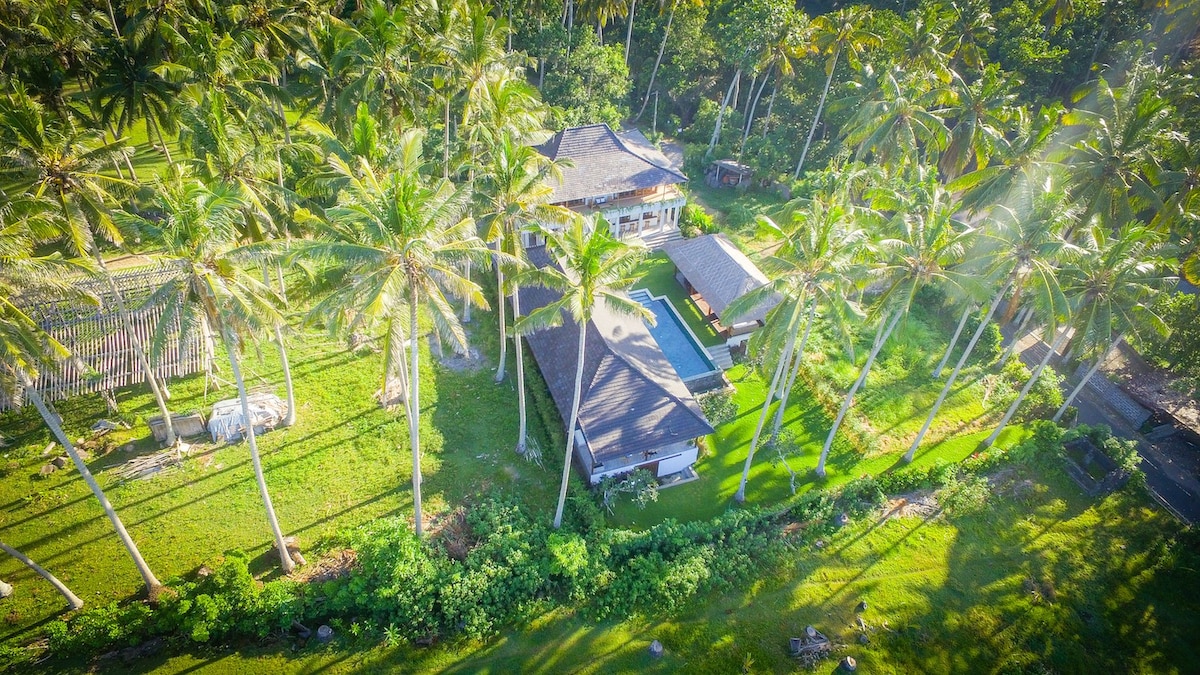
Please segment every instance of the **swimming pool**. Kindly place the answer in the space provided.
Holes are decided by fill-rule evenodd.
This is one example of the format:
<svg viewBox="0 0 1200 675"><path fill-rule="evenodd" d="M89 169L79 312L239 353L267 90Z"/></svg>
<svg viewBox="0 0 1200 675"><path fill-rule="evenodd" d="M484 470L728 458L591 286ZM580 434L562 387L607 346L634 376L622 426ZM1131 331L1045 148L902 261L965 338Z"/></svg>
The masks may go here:
<svg viewBox="0 0 1200 675"><path fill-rule="evenodd" d="M646 290L638 290L630 293L630 297L651 311L656 317L655 325L647 325L649 331L680 378L684 381L719 370L684 323L674 308L666 298L654 298Z"/></svg>

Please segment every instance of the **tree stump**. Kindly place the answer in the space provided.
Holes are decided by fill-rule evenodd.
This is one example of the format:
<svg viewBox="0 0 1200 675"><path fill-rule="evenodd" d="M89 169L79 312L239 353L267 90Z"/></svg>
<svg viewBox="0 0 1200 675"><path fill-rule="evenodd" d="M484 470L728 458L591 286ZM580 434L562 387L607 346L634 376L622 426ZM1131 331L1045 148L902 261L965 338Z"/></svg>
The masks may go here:
<svg viewBox="0 0 1200 675"><path fill-rule="evenodd" d="M322 625L317 628L316 635L319 641L324 642L329 642L332 638L334 633L332 628L327 625Z"/></svg>
<svg viewBox="0 0 1200 675"><path fill-rule="evenodd" d="M840 669L846 672L854 672L857 668L856 660L853 657L847 656L842 659L839 665Z"/></svg>
<svg viewBox="0 0 1200 675"><path fill-rule="evenodd" d="M13 586L3 581L0 581L0 599L10 597L13 593Z"/></svg>
<svg viewBox="0 0 1200 675"><path fill-rule="evenodd" d="M67 461L67 457L59 456L54 458L50 463L59 469L65 468Z"/></svg>
<svg viewBox="0 0 1200 675"><path fill-rule="evenodd" d="M652 657L656 658L660 658L663 654L664 648L660 641L656 639L652 641L649 647L649 652Z"/></svg>

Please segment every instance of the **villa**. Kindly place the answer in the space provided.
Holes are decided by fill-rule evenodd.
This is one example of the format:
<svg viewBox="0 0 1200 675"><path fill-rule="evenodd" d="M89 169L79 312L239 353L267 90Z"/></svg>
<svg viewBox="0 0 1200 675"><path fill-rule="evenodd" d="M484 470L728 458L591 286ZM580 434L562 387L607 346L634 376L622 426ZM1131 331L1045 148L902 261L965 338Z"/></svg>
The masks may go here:
<svg viewBox="0 0 1200 675"><path fill-rule="evenodd" d="M600 212L611 225L613 236L624 239L638 239L652 249L679 238L679 219L686 200L678 186L688 180L686 176L670 166L670 162L637 131L616 133L605 123L565 129L535 149L552 160L566 160L560 183L554 187L550 202L584 214ZM544 244L535 234L526 234L526 247Z"/></svg>
<svg viewBox="0 0 1200 675"><path fill-rule="evenodd" d="M698 456L697 440L713 431L688 387L641 318L615 313L603 303L599 303L586 332L581 401L576 429L575 461L593 485L606 477L644 468L668 482L695 477L692 467ZM530 333L526 338L565 425L570 418L578 353L579 330L570 317L564 316L563 325ZM521 297L530 312L557 300L557 292L540 287L523 288ZM552 264L544 246L528 249L529 260L538 267Z"/></svg>

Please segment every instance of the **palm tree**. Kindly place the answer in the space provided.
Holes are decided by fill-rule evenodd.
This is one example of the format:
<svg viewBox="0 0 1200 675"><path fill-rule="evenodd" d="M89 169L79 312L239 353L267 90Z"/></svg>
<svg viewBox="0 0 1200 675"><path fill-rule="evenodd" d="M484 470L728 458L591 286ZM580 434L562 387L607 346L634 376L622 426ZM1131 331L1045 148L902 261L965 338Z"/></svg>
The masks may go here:
<svg viewBox="0 0 1200 675"><path fill-rule="evenodd" d="M1140 62L1129 71L1125 84L1114 90L1103 77L1075 95L1082 103L1063 117L1064 124L1083 126L1087 134L1059 155L1069 165L1071 182L1068 189L1074 201L1086 207L1079 224L1086 228L1094 215L1113 229L1132 220L1145 208L1162 208L1162 199L1149 182L1148 174L1156 172L1158 164L1157 153L1171 119L1170 102L1158 91L1163 79L1156 67Z"/></svg>
<svg viewBox="0 0 1200 675"><path fill-rule="evenodd" d="M995 30L993 19L988 9L988 3L978 0L966 0L962 2L951 2L948 7L951 15L951 22L947 28L941 48L947 56L969 68L981 69L987 56L986 46Z"/></svg>
<svg viewBox="0 0 1200 675"><path fill-rule="evenodd" d="M1015 90L1018 81L1011 76L1002 77L997 66L992 65L985 68L976 82L970 83L954 72L952 82L953 102L939 113L953 122L947 146L941 158L940 168L950 179L959 176L973 161L976 168L987 168L989 160L1004 144L1013 119L1017 96Z"/></svg>
<svg viewBox="0 0 1200 675"><path fill-rule="evenodd" d="M511 297L513 321L518 322L521 317L519 282L514 275L527 265L522 236L540 224L559 224L567 222L571 216L570 210L548 204L553 190L548 183L548 179L562 180L559 166L528 146L517 144L511 137L505 136L493 151L494 158L488 170L480 177L481 191L486 200L483 224L487 229L486 240L494 242L495 250L506 254L513 264L510 269L496 262L498 300L497 305L500 333L500 354L496 377L497 382L504 379L508 336L504 298L507 292ZM520 333L513 331L518 391L519 430L516 451L524 455L527 445L527 427L523 351Z"/></svg>
<svg viewBox="0 0 1200 675"><path fill-rule="evenodd" d="M336 206L327 210L328 223L319 228L317 239L299 244L291 257L312 259L328 264L331 273L343 274L346 281L313 308L309 316L326 319L332 327L369 327L381 323L384 337L383 391L387 392L387 380L393 368L404 362L404 333L409 341L406 405L413 467L412 479L416 534L422 537L421 482L419 425L419 312L426 308L438 337L451 340L458 350L467 350L466 335L449 299L455 296L482 308L488 306L478 285L463 278L460 265L466 260L485 261L488 251L476 234L474 221L466 215L471 194L446 180L431 181L420 173L423 130L412 129L399 136L399 164L385 172L363 164L356 170L336 155L329 157L330 166L344 177L345 185Z"/></svg>
<svg viewBox="0 0 1200 675"><path fill-rule="evenodd" d="M671 30L676 10L679 6L702 7L705 0L659 0L658 6L660 16L665 12L668 17L655 62L652 68L645 95L638 112L634 118L634 123L642 116L653 93L657 73L660 67Z"/></svg>
<svg viewBox="0 0 1200 675"><path fill-rule="evenodd" d="M781 299L781 303L770 313L764 333L777 339L764 338L769 344L784 340L752 440L735 500L743 502L749 471L771 404L779 393L780 401L774 421L772 436L778 435L792 386L803 362L804 353L818 305L824 306L831 319L837 320L855 312L847 293L857 275L855 260L867 233L857 226L858 209L838 204L825 196L819 195L791 214L790 222L783 228L767 217L760 215L759 224L764 233L782 243L779 249L763 263L764 271L771 276L771 282L742 296L731 304L725 313L733 319L772 299ZM802 314L807 314L803 321L803 334L797 346Z"/></svg>
<svg viewBox="0 0 1200 675"><path fill-rule="evenodd" d="M963 207L973 213L983 212L997 205L1024 203L1034 197L1061 167L1049 157L1054 144L1063 110L1060 105L1045 105L1032 114L1024 107L1014 108L1014 130L1009 138L1000 143L993 154L993 164L978 167L948 182L947 189L962 195Z"/></svg>
<svg viewBox="0 0 1200 675"><path fill-rule="evenodd" d="M587 326L592 319L596 304L602 302L610 309L623 314L635 315L652 322L654 314L622 293L636 280L631 275L644 253L643 247L613 238L609 224L601 214L586 218L577 216L563 229L540 228L540 233L546 237L546 249L555 263L527 275L533 282L563 294L560 299L536 310L518 320L515 328L517 333L527 333L541 328L562 325L565 314L569 314L579 328L578 350L571 412L567 426L567 438L560 492L553 523L555 529L561 525L572 461L581 394Z"/></svg>
<svg viewBox="0 0 1200 675"><path fill-rule="evenodd" d="M858 5L814 18L812 25L816 33L815 45L817 53L829 56L825 67L827 78L805 144L793 175L793 180L798 179L817 128L839 59L844 52L852 66L856 65L861 54L864 50L880 45L882 38L867 28L870 11Z"/></svg>
<svg viewBox="0 0 1200 675"><path fill-rule="evenodd" d="M941 186L936 184L913 186L912 195L893 199L884 194L877 195L872 203L877 208L895 212L893 236L883 239L874 245L883 255L882 264L872 272L887 284L868 316L875 319L878 327L871 349L857 379L852 385L836 417L823 447L816 470L818 477L824 477L826 460L836 434L859 388L863 385L877 356L902 317L906 315L918 290L927 286L938 286L950 292L969 297L977 297L981 291L977 278L959 265L965 254L965 246L975 232L957 218L958 206Z"/></svg>
<svg viewBox="0 0 1200 675"><path fill-rule="evenodd" d="M106 495L62 428L58 416L49 410L34 382L40 370L54 367L59 362L70 357L68 350L44 330L13 301L25 292L44 290L78 298L80 293L71 286L70 278L91 267L85 260L63 260L58 255L47 257L35 255L34 248L43 238L47 225L62 225L41 220L50 209L24 202L0 207L0 296L0 388L12 397L19 390L35 407L54 436L63 447L106 514L142 577L150 597L154 597L162 586L143 558Z"/></svg>
<svg viewBox="0 0 1200 675"><path fill-rule="evenodd" d="M1162 240L1162 235L1140 224L1128 224L1114 235L1102 226L1090 228L1086 231L1085 255L1062 271L1064 288L1073 300L1073 322L1074 334L1066 351L1071 354L1092 352L1097 354L1095 362L1071 391L1052 419L1057 422L1091 378L1107 360L1110 353L1131 334L1137 335L1148 328L1165 335L1170 329L1152 309L1153 301L1166 281L1160 272L1165 262L1154 254L1154 249Z"/></svg>
<svg viewBox="0 0 1200 675"><path fill-rule="evenodd" d="M946 398L998 308L1011 290L1010 304L1018 302L1021 293L1033 293L1035 302L1057 313L1066 312L1066 301L1058 282L1058 264L1073 247L1060 236L1065 226L1074 216L1060 192L1049 192L1018 210L1000 209L981 229L978 259L982 264L982 277L999 280L999 286L978 326L943 386L925 421L904 457L905 462L911 462ZM1020 336L1014 335L1013 345Z"/></svg>
<svg viewBox="0 0 1200 675"><path fill-rule="evenodd" d="M101 132L77 129L69 121L50 116L18 86L0 104L0 137L9 146L3 154L7 164L0 174L28 186L31 193L51 199L60 209L60 226L77 255L92 257L109 288L135 359L151 389L164 422L167 444L174 445L177 440L165 398L142 344L135 331L122 293L106 266L97 241L99 235L117 246L123 243L122 234L113 222L108 210L114 191L129 189L131 184L105 174L107 167L115 165L115 157L128 156L129 149L120 142L107 143Z"/></svg>
<svg viewBox="0 0 1200 675"><path fill-rule="evenodd" d="M0 549L24 564L44 579L53 585L68 602L68 611L80 610L84 605L83 601L55 576L30 559L19 551L0 541Z"/></svg>
<svg viewBox="0 0 1200 675"><path fill-rule="evenodd" d="M162 223L154 224L128 214L122 216L155 233L163 244L165 260L179 267L181 273L164 283L150 299L165 305L157 335L165 335L168 327L177 321L183 327L181 338L186 339L197 326L206 326L219 334L225 347L238 392L245 426L244 431L257 483L284 572L289 574L295 566L283 537L264 476L238 354L247 338L284 320L278 309L282 301L272 289L246 270L235 249L238 238L238 224L247 197L235 186L217 182L210 187L195 179L181 179L176 183L163 186L157 193L156 206L164 216Z"/></svg>
<svg viewBox="0 0 1200 675"><path fill-rule="evenodd" d="M939 85L930 88L931 80L919 75L909 76L894 68L881 74L880 87L869 100L862 103L853 117L847 122L844 131L847 145L858 146L857 157L865 157L869 154L886 167L918 169L924 163L935 164L938 153L945 148L948 129L933 111L947 98L946 90Z"/></svg>

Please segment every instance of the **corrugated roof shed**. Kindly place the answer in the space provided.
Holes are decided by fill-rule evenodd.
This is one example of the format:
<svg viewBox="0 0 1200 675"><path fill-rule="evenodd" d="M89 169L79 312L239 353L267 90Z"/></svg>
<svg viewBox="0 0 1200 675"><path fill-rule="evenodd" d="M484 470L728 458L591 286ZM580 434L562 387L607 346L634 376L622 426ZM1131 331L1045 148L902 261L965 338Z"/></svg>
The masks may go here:
<svg viewBox="0 0 1200 675"><path fill-rule="evenodd" d="M657 449L712 433L713 429L640 318L617 314L602 303L596 307L594 320L587 327L579 424L598 462ZM565 424L570 417L578 349L579 328L569 316L564 316L563 325L535 332L526 337ZM560 297L556 292L540 287L522 288L522 300L528 311L545 306ZM530 260L539 267L551 263L544 247L529 249Z"/></svg>
<svg viewBox="0 0 1200 675"><path fill-rule="evenodd" d="M686 182L688 177L669 167L661 153L651 152L621 138L606 123L565 129L535 149L553 160L569 159L573 166L563 168L561 185L555 186L551 201L556 203Z"/></svg>
<svg viewBox="0 0 1200 675"><path fill-rule="evenodd" d="M722 234L712 234L670 242L663 249L675 265L719 317L732 302L746 293L767 283L768 279L754 263ZM760 321L778 302L765 302L749 313L737 318L738 322Z"/></svg>

